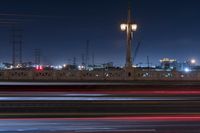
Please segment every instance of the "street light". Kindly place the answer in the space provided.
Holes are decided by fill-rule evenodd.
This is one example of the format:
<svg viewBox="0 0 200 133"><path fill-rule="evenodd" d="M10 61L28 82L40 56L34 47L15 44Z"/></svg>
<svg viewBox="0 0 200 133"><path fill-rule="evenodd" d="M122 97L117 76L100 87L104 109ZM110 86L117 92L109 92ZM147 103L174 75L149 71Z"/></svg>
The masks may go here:
<svg viewBox="0 0 200 133"><path fill-rule="evenodd" d="M191 61L191 64L196 64L196 60L195 59L191 59L190 63Z"/></svg>
<svg viewBox="0 0 200 133"><path fill-rule="evenodd" d="M120 26L122 31L128 31L129 29L128 30L129 25L127 24L121 24ZM138 27L137 24L130 24L131 29L131 33L132 32L136 31Z"/></svg>
<svg viewBox="0 0 200 133"><path fill-rule="evenodd" d="M126 32L127 38L126 53L126 62L125 67L128 68L132 68L132 46L133 36L133 32L135 32L136 31L138 27L137 24L134 23L131 18L132 17L131 12L131 5L129 2L128 15L127 21L126 23L122 23L120 26L121 30L124 32Z"/></svg>
<svg viewBox="0 0 200 133"><path fill-rule="evenodd" d="M121 24L120 26L122 31L125 32L126 32L127 36L127 46L126 50L127 48L126 57L126 64L125 66L129 68L133 67L132 66L132 51L131 53L132 46L133 32L134 32L136 31L138 27L137 24L131 23L131 20L129 20L127 24Z"/></svg>
<svg viewBox="0 0 200 133"><path fill-rule="evenodd" d="M127 28L127 24L121 24L121 29L122 31L126 31Z"/></svg>
<svg viewBox="0 0 200 133"><path fill-rule="evenodd" d="M136 31L137 29L137 24L132 24L131 27L132 27L132 31Z"/></svg>

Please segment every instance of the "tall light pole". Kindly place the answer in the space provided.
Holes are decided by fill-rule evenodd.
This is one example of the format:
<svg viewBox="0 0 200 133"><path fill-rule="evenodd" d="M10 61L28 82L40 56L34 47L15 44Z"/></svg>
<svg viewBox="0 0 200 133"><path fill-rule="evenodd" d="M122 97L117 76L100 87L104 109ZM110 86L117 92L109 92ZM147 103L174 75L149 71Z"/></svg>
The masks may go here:
<svg viewBox="0 0 200 133"><path fill-rule="evenodd" d="M132 48L133 32L135 32L137 29L137 24L133 23L131 17L131 4L129 4L128 13L128 18L126 23L121 24L121 26L120 26L122 31L126 32L127 36L127 40L126 53L126 62L125 67L127 68L131 68L132 66Z"/></svg>

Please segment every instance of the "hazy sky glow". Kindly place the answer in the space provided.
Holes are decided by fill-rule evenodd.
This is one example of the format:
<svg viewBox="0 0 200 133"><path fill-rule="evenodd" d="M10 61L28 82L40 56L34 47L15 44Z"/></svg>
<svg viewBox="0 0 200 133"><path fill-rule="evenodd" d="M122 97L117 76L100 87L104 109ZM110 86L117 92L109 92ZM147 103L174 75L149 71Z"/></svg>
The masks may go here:
<svg viewBox="0 0 200 133"><path fill-rule="evenodd" d="M38 48L42 49L42 58L44 63L58 64L67 63L75 56L80 63L81 59L81 54L86 52L86 40L90 40L90 55L95 52L95 62L98 64L112 61L117 65L123 65L125 61L125 34L121 32L119 27L120 23L126 20L127 12L127 4L126 0L78 0L74 1L66 0L42 0L38 1L34 0L0 0L0 22L19 22L18 24L23 30L23 60L26 61L33 60L33 49ZM196 0L134 0L132 1L134 16L135 20L139 26L138 32L136 33L134 45L135 46L138 40L143 40L135 63L146 62L146 57L149 56L151 62L155 64L158 63L159 59L165 57L177 58L178 60L183 61L189 58L196 58L200 60L200 44L200 36L200 1ZM11 51L12 49L10 41L11 27L10 25L0 24L0 43L1 47L0 52L0 58L1 62L11 62Z"/></svg>

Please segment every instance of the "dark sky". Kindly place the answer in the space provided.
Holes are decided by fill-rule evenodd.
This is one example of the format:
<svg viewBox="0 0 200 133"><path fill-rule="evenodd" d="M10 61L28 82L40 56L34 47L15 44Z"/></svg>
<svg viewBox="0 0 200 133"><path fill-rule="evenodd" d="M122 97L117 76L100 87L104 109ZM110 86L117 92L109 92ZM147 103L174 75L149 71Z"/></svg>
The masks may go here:
<svg viewBox="0 0 200 133"><path fill-rule="evenodd" d="M33 50L39 47L42 51L42 59L44 63L59 64L68 63L71 58L76 57L79 63L81 60L81 54L86 52L86 40L90 40L90 63L92 53L95 53L95 62L99 64L112 61L117 65L123 65L125 61L125 33L121 32L119 27L121 22L126 21L127 11L127 0L0 0L0 22L19 22L17 26L23 28L23 61L34 60ZM133 16L139 27L138 31L136 32L134 46L135 46L140 39L142 42L137 56L136 63L146 63L146 57L149 56L151 63L158 64L159 59L165 57L175 58L181 61L191 58L196 58L200 60L200 0L132 0ZM2 24L0 26L0 43L1 47L0 52L0 58L1 62L11 62L11 51L12 47L10 42L11 26Z"/></svg>

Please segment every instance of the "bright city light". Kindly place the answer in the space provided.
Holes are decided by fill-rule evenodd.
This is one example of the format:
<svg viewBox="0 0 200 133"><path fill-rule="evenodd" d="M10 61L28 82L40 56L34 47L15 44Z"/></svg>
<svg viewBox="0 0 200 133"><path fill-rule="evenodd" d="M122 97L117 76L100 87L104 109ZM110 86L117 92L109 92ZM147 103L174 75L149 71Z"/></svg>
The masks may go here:
<svg viewBox="0 0 200 133"><path fill-rule="evenodd" d="M196 60L195 59L191 59L191 64L196 64Z"/></svg>
<svg viewBox="0 0 200 133"><path fill-rule="evenodd" d="M128 26L127 24L121 24L121 26L120 26L122 31L126 31ZM136 31L138 26L136 25L138 24L131 24L131 29L132 31Z"/></svg>
<svg viewBox="0 0 200 133"><path fill-rule="evenodd" d="M39 65L37 65L36 68L37 71L42 71L44 69L43 66Z"/></svg>
<svg viewBox="0 0 200 133"><path fill-rule="evenodd" d="M121 24L121 30L124 31L127 29L127 24Z"/></svg>
<svg viewBox="0 0 200 133"><path fill-rule="evenodd" d="M79 67L78 65L78 70L84 70L85 68L85 66L81 65Z"/></svg>
<svg viewBox="0 0 200 133"><path fill-rule="evenodd" d="M137 29L137 24L133 24L131 25L132 31L136 31Z"/></svg>
<svg viewBox="0 0 200 133"><path fill-rule="evenodd" d="M64 67L60 65L59 64L58 68L61 69Z"/></svg>
<svg viewBox="0 0 200 133"><path fill-rule="evenodd" d="M184 70L185 72L189 72L192 71L188 68L185 68Z"/></svg>

